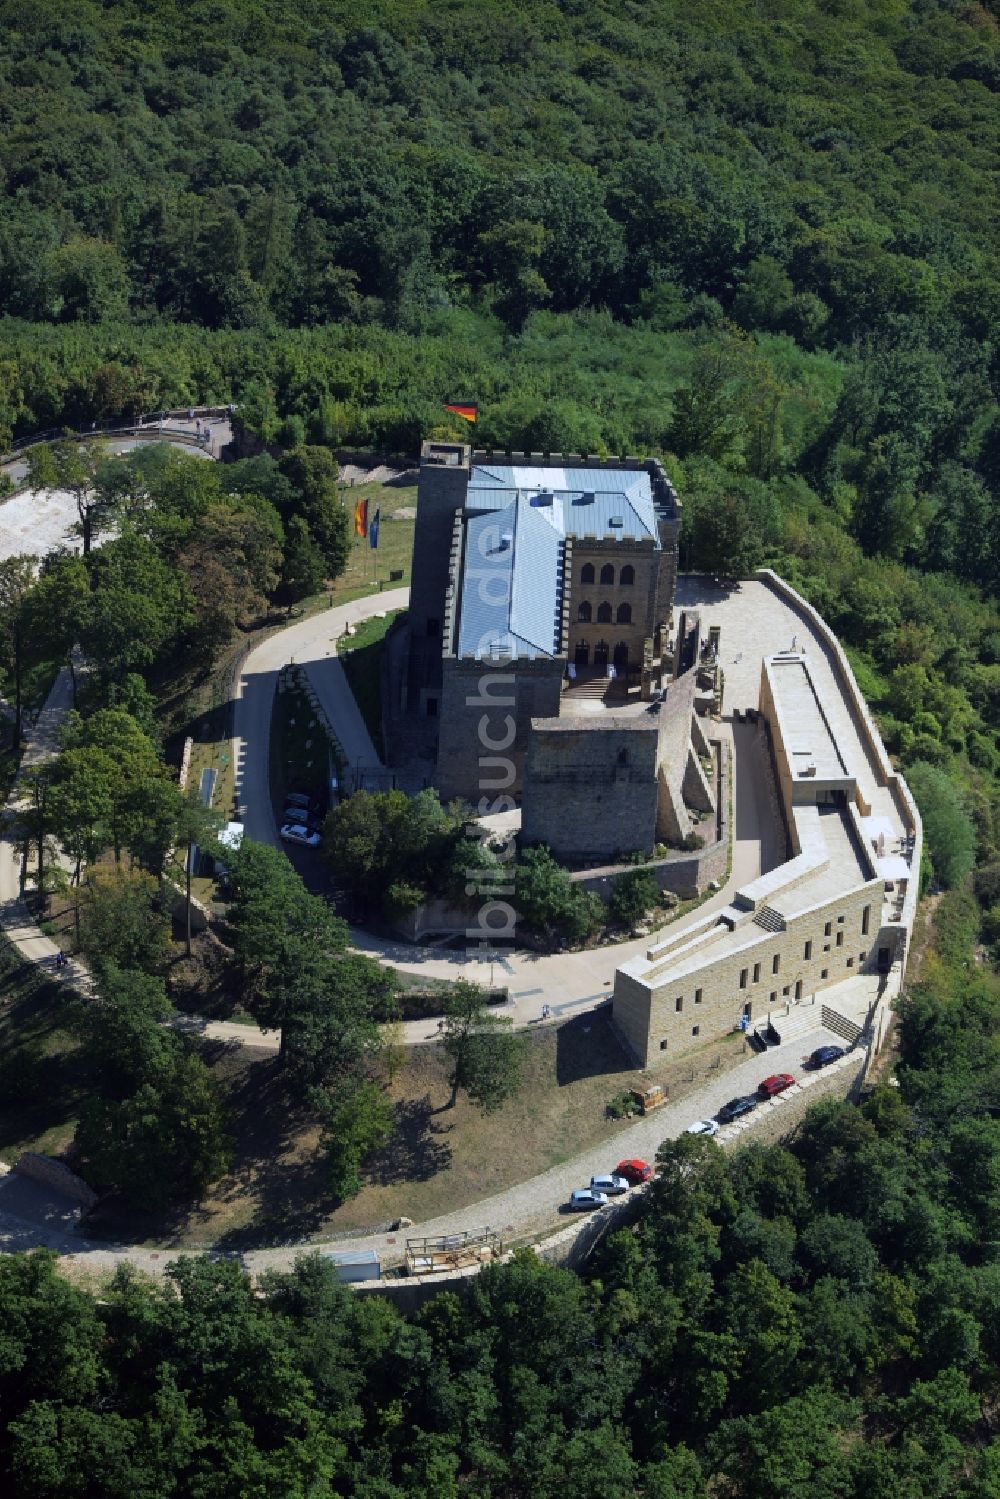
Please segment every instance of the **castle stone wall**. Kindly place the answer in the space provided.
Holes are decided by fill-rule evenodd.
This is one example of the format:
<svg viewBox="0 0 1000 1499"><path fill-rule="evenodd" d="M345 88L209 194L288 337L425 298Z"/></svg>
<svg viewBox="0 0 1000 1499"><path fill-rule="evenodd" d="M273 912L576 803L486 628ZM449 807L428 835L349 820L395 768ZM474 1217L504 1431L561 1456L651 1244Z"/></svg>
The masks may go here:
<svg viewBox="0 0 1000 1499"><path fill-rule="evenodd" d="M524 786L522 837L525 844L547 843L559 858L603 862L626 850L650 851L655 843L655 784L659 728L653 717L595 716L582 715L553 722L533 721Z"/></svg>
<svg viewBox="0 0 1000 1499"><path fill-rule="evenodd" d="M503 811L508 803L497 799L521 797L525 762L533 717L554 718L559 712L564 662L558 658L499 661L444 657L436 779L443 800L462 797L482 812Z"/></svg>

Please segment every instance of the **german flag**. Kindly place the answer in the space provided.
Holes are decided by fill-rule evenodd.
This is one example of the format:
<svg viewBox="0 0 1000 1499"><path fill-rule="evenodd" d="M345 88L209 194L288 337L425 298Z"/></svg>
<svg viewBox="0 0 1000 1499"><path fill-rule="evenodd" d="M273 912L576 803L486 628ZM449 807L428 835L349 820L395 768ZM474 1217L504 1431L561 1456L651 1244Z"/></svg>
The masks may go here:
<svg viewBox="0 0 1000 1499"><path fill-rule="evenodd" d="M367 537L368 531L368 499L363 499L356 502L354 513L354 525L356 535L363 539Z"/></svg>
<svg viewBox="0 0 1000 1499"><path fill-rule="evenodd" d="M478 418L478 406L476 403L462 402L464 403L445 404L444 409L449 412L457 415L468 422L475 423Z"/></svg>

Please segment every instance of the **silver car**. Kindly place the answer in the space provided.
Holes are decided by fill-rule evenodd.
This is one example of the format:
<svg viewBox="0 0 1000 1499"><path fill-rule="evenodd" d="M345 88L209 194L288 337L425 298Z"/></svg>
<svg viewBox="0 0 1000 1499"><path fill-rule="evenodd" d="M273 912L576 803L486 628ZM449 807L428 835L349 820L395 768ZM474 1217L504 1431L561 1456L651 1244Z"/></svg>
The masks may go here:
<svg viewBox="0 0 1000 1499"><path fill-rule="evenodd" d="M589 1211L606 1205L609 1199L603 1192L587 1189L580 1189L572 1192L568 1204L569 1209L573 1211Z"/></svg>
<svg viewBox="0 0 1000 1499"><path fill-rule="evenodd" d="M711 1138L717 1134L720 1126L717 1120L713 1119L704 1119L695 1121L692 1125L688 1126L686 1132L693 1135Z"/></svg>
<svg viewBox="0 0 1000 1499"><path fill-rule="evenodd" d="M601 1193L608 1197L622 1194L628 1191L630 1185L626 1178L613 1174L608 1175L592 1176L590 1183L591 1190Z"/></svg>
<svg viewBox="0 0 1000 1499"><path fill-rule="evenodd" d="M289 823L282 826L280 830L280 835L283 840L313 848L318 847L321 842L321 835L317 832L310 832L307 827L297 824Z"/></svg>

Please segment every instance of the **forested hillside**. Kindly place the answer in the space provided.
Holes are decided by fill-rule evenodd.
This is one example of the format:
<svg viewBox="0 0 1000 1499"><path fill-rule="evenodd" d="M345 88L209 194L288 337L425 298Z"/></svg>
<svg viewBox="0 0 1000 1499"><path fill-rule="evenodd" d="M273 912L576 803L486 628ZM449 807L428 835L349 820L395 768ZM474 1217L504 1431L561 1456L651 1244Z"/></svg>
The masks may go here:
<svg viewBox="0 0 1000 1499"><path fill-rule="evenodd" d="M649 1208L580 1278L521 1260L404 1320L382 1301L350 1297L314 1262L253 1292L236 1265L185 1262L162 1292L123 1276L99 1303L67 1286L43 1259L0 1261L0 1479L22 1496L208 1495L646 1499L991 1499L1000 1494L997 1051L1000 1028L1000 215L1000 31L994 0L364 0L150 0L0 0L0 447L30 432L199 402L237 402L237 423L284 454L217 468L158 452L96 469L93 526L106 542L85 558L15 559L0 572L0 687L20 705L21 675L42 679L81 640L97 667L47 811L86 860L113 824L73 789L104 749L97 731L125 722L143 763L129 854L152 875L168 830L163 703L178 662L206 673L270 603L298 601L342 568L347 543L330 448L413 454L428 432L450 432L443 401L479 401L478 444L538 451L659 454L685 500L681 566L737 575L768 561L800 587L837 630L925 817L925 887L937 890L922 970L901 1007L899 1087L814 1112L791 1147L723 1155L711 1141L669 1142ZM107 1106L89 1119L91 1159L147 1188L155 1177L118 1139L137 1104L124 1062L156 1052L172 1120L204 1148L162 1191L191 1191L227 1156L224 1125L184 1047L161 1044L162 996L140 974L129 993L142 1027L83 1038ZM288 1051L294 1065L331 1068L328 1034L301 1024Z"/></svg>

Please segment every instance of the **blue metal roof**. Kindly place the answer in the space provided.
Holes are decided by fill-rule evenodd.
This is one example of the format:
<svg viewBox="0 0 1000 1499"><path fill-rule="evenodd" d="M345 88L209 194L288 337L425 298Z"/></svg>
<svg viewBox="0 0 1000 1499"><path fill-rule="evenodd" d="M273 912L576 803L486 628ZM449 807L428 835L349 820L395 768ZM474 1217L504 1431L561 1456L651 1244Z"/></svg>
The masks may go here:
<svg viewBox="0 0 1000 1499"><path fill-rule="evenodd" d="M459 603L457 654L465 656L552 656L558 652L562 560L565 538L590 536L615 539L652 540L657 550L660 545L649 475L645 470L579 469L491 463L473 466L466 498L467 521Z"/></svg>
<svg viewBox="0 0 1000 1499"><path fill-rule="evenodd" d="M485 511L468 518L459 603L458 655L488 657L495 654L530 658L556 655L559 644L559 598L563 536L548 517L522 496L498 509Z"/></svg>
<svg viewBox="0 0 1000 1499"><path fill-rule="evenodd" d="M542 494L553 496L553 503L547 507L549 521L565 536L598 536L635 540L652 539L659 548L659 538L649 474L646 470L621 470L598 468L569 468L491 463L472 467L465 505L471 511L496 510L521 497L536 501Z"/></svg>

